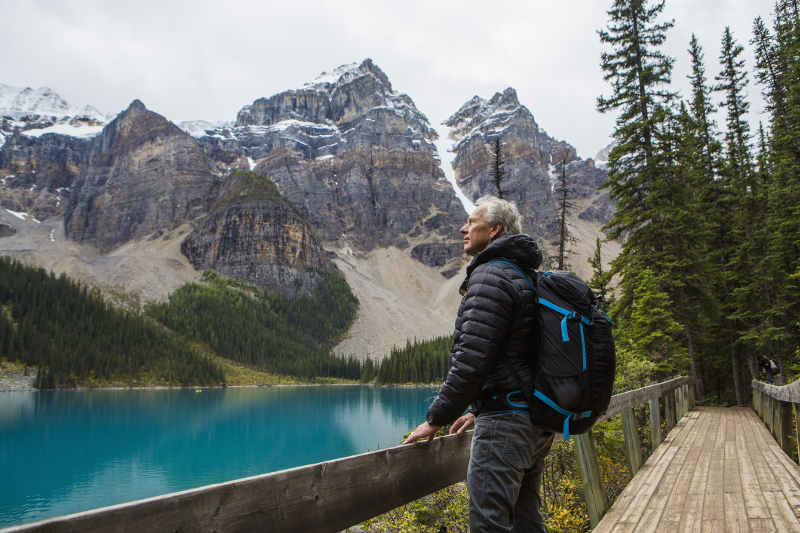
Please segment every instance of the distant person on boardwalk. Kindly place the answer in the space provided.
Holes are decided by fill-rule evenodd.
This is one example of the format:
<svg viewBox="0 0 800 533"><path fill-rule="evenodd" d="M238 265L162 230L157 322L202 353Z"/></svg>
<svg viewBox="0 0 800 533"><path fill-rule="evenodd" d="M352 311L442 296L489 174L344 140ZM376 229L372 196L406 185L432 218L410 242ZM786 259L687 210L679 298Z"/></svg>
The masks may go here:
<svg viewBox="0 0 800 533"><path fill-rule="evenodd" d="M763 368L767 380L770 384L774 384L774 374L776 370L776 364L764 355L759 358L759 367Z"/></svg>
<svg viewBox="0 0 800 533"><path fill-rule="evenodd" d="M471 532L545 532L546 528L540 511L542 474L544 469L544 460L552 445L554 434L532 425L525 402L513 377L499 354L503 352L525 384L533 388L533 370L529 358L529 340L536 321L534 292L521 272L530 279L541 262L541 253L533 239L521 233L520 217L515 204L493 197L483 197L460 231L464 236L464 251L473 258L461 287L462 300L457 315L451 353L451 366L445 382L430 407L426 421L416 428L403 443L407 444L423 439L431 440L444 425L453 422L450 433L462 433L474 424L467 484L470 497L469 521ZM469 413L462 415L469 406Z"/></svg>

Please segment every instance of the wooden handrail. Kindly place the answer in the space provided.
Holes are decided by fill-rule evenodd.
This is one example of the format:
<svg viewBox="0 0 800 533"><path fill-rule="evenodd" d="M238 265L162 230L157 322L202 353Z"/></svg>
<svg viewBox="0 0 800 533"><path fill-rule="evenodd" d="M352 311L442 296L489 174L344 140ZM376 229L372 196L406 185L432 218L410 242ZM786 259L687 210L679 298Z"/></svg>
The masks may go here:
<svg viewBox="0 0 800 533"><path fill-rule="evenodd" d="M472 432L422 442L237 480L3 529L0 533L134 532L149 531L244 532L266 530L273 532L333 532L340 531L465 479L467 470ZM593 524L601 518L607 508L592 437L590 433L575 436L576 451ZM657 403L659 398L684 389L693 391L690 378L683 377L614 396L602 420L624 413L646 402ZM689 393L676 396L672 409L680 411L688 408ZM626 436L636 435L635 424L630 428L632 417L626 416ZM660 411L657 422L660 433Z"/></svg>
<svg viewBox="0 0 800 533"><path fill-rule="evenodd" d="M599 418L598 423L607 420L625 411L641 405L646 402L662 397L668 392L673 391L694 382L692 378L684 376L667 381L631 391L618 394L613 396L608 408L603 416Z"/></svg>
<svg viewBox="0 0 800 533"><path fill-rule="evenodd" d="M752 387L757 390L758 390L771 397L781 401L795 403L800 403L800 380L794 382L790 384L782 386L777 386L762 381L752 380Z"/></svg>

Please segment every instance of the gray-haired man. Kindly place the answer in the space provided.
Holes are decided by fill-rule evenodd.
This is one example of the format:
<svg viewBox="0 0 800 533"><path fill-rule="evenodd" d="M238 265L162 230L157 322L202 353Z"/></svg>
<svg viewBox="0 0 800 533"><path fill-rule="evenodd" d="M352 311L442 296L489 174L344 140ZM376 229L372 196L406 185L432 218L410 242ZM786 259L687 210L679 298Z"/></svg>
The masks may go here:
<svg viewBox="0 0 800 533"><path fill-rule="evenodd" d="M533 426L527 413L527 406L504 360L510 362L525 385L533 389L529 341L535 324L534 293L527 280L541 263L541 254L533 239L521 233L519 214L514 204L492 197L483 197L460 232L464 235L464 252L474 257L467 269L467 276L461 287L462 299L458 312L451 351L451 368L444 384L429 409L427 420L413 431L404 444L426 438L430 440L441 427L455 420L449 433L461 433L475 424L467 482L470 498L470 529L474 532L546 532L540 510L542 473L545 458L553 441L553 434ZM469 405L470 412L459 417Z"/></svg>

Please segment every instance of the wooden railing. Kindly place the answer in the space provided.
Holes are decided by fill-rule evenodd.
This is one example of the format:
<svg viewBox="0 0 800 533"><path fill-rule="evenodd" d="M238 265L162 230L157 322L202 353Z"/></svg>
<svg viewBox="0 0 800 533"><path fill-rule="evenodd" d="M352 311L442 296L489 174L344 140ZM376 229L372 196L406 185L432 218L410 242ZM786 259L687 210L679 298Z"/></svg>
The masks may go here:
<svg viewBox="0 0 800 533"><path fill-rule="evenodd" d="M465 479L472 432L406 445L341 459L223 483L5 529L0 533L23 532L131 532L152 531L245 532L256 531L285 532L333 532L340 531ZM630 472L633 476L641 465L640 445L632 409L646 402L650 404L652 440L654 448L661 442L660 398L664 396L668 430L690 409L692 398L691 378L684 377L614 396L602 421L621 413ZM583 435L573 436L591 521L594 528L608 508L597 459L592 432Z"/></svg>
<svg viewBox="0 0 800 533"><path fill-rule="evenodd" d="M797 424L798 431L795 435L795 442L790 438L793 426L792 411L794 406L795 418L800 412L800 380L785 386L777 386L754 380L752 384L753 392L753 407L782 449L790 457L794 457L796 443L800 441L800 423Z"/></svg>
<svg viewBox="0 0 800 533"><path fill-rule="evenodd" d="M633 409L645 403L649 403L651 438L653 451L661 442L661 421L660 398L664 398L667 431L673 428L676 424L694 405L694 380L688 376L675 379L613 396L610 404L604 416L598 421L604 421L621 414L625 444L626 457L631 478L639 471L642 463L641 449ZM584 492L591 524L593 528L598 524L609 507L599 468L593 434L589 432L585 434L574 436L576 455L582 479Z"/></svg>

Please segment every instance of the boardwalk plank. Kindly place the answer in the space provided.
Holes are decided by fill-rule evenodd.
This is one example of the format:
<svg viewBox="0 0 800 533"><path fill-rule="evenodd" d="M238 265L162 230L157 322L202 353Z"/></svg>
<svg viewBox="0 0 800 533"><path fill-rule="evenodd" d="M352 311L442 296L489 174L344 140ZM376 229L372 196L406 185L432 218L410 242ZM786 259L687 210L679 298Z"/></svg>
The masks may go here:
<svg viewBox="0 0 800 533"><path fill-rule="evenodd" d="M665 508L661 521L663 531L680 531L681 521L689 493L690 485L693 478L700 458L700 454L689 452L695 450L697 441L702 438L702 434L697 425L697 417L693 417L692 426L687 425L687 431L691 431L690 435L683 442L678 455L680 455L681 468L675 480L670 498Z"/></svg>
<svg viewBox="0 0 800 533"><path fill-rule="evenodd" d="M790 527L784 520L775 495L781 493L767 492L764 495L769 508L774 516L777 516L777 519L773 519L773 523L775 527L775 531L782 533L787 533L791 531ZM791 512L791 507L789 507L789 512ZM786 504L788 507L788 502Z"/></svg>
<svg viewBox="0 0 800 533"><path fill-rule="evenodd" d="M746 415L746 411L739 411L736 420L737 435L736 439L740 472L742 480L742 487L747 515L751 519L770 519L771 516L753 464L753 457L749 450L747 437L746 426L749 420Z"/></svg>
<svg viewBox="0 0 800 533"><path fill-rule="evenodd" d="M723 489L724 463L724 455L717 450L724 450L724 443L726 431L726 419L724 411L714 411L708 410L709 416L713 413L721 418L714 436L714 451L711 456L711 462L705 485L705 496L702 516L704 521L724 521Z"/></svg>
<svg viewBox="0 0 800 533"><path fill-rule="evenodd" d="M743 497L741 492L729 492L724 494L725 531L729 533L746 533L748 530L748 520Z"/></svg>
<svg viewBox="0 0 800 533"><path fill-rule="evenodd" d="M718 408L700 407L680 421L623 492L595 531L680 533L729 532L800 532L800 468L781 449L752 410L745 408Z"/></svg>

